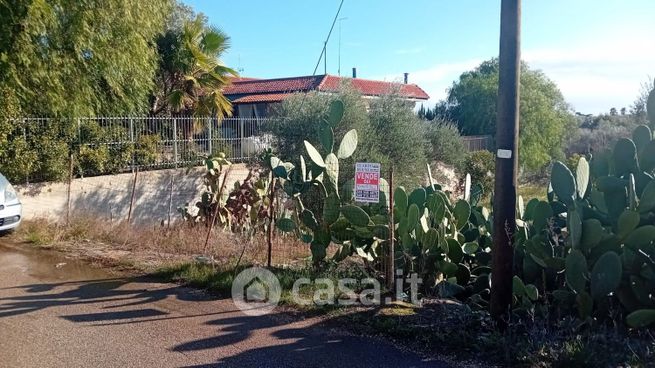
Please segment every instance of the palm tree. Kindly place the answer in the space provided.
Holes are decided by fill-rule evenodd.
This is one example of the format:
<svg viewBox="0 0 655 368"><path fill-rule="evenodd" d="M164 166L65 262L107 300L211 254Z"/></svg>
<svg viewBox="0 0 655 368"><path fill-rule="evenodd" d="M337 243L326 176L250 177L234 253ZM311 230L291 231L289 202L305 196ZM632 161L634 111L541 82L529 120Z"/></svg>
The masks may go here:
<svg viewBox="0 0 655 368"><path fill-rule="evenodd" d="M159 74L157 80L159 92L154 98L152 109L152 113L156 115L163 112L201 116L212 116L219 119L232 115L232 106L230 102L222 93L223 89L230 83L230 78L239 75L236 71L224 65L219 57L229 48L229 37L217 27L206 26L204 17L198 16L193 20L189 20L184 23L181 30L170 30L158 40L158 46L161 57Z"/></svg>

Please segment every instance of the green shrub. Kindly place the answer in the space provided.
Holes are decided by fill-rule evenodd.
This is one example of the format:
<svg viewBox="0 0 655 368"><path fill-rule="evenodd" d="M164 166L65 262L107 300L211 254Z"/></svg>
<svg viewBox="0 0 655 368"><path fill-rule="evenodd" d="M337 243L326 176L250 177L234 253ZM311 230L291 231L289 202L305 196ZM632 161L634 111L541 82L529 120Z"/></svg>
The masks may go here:
<svg viewBox="0 0 655 368"><path fill-rule="evenodd" d="M396 95L392 94L377 99L371 102L369 113L370 123L375 136L371 137L379 146L379 153L393 163L396 175L395 184L409 187L413 187L423 184L428 161L426 154L428 144L422 128L423 121L414 113L411 107L407 102Z"/></svg>
<svg viewBox="0 0 655 368"><path fill-rule="evenodd" d="M20 122L12 119L20 115L19 101L13 92L7 88L2 88L0 91L0 172L13 182L25 182L35 165L36 158L36 154L32 151L22 132L24 125Z"/></svg>
<svg viewBox="0 0 655 368"><path fill-rule="evenodd" d="M340 180L345 181L351 179L355 162L380 162L383 170L388 170L390 162L394 164L396 183L400 185L415 186L422 182L426 169L426 143L421 121L406 102L394 95L385 96L374 100L365 100L356 90L344 84L337 95L328 95L315 93L299 94L287 99L272 111L273 121L265 128L276 137L272 148L280 158L298 164L298 156L306 154L303 142L305 139L317 147L322 147L318 141L319 129L327 115L330 102L337 99L343 102L345 111L341 124L334 129L335 142L341 140L346 132L352 129L357 129L359 140L357 149L351 157L340 162L341 175ZM323 149L320 154L328 154Z"/></svg>
<svg viewBox="0 0 655 368"><path fill-rule="evenodd" d="M77 157L77 162L79 170L82 175L98 175L105 172L107 164L110 158L109 151L104 143L106 134L97 122L86 120L80 123L79 132L79 141L85 143L80 145Z"/></svg>
<svg viewBox="0 0 655 368"><path fill-rule="evenodd" d="M580 159L583 156L577 153L575 153L567 157L566 161L567 167L569 167L570 168L572 172L576 172L577 166Z"/></svg>
<svg viewBox="0 0 655 368"><path fill-rule="evenodd" d="M20 111L18 98L15 95L11 90L5 87L5 88L0 89L0 143L5 143L15 123L10 120L20 115Z"/></svg>
<svg viewBox="0 0 655 368"><path fill-rule="evenodd" d="M159 157L159 146L161 139L159 135L155 134L146 134L140 136L137 140L134 155L135 153L135 164L141 166L146 166L156 164Z"/></svg>
<svg viewBox="0 0 655 368"><path fill-rule="evenodd" d="M134 146L130 141L130 135L127 128L117 125L113 125L105 128L107 142L111 142L108 146L110 156L107 165L107 173L118 173L124 171L131 167L134 153Z"/></svg>
<svg viewBox="0 0 655 368"><path fill-rule="evenodd" d="M131 138L127 129L118 125L103 126L92 120L85 120L80 123L80 133L79 141L84 143L80 146L77 155L77 161L79 172L83 175L97 175L122 172L131 167L133 155L136 153L135 149L130 141ZM141 150L138 155L143 155L146 153ZM138 139L137 147L140 147L140 138Z"/></svg>
<svg viewBox="0 0 655 368"><path fill-rule="evenodd" d="M213 142L211 155L216 156L222 152L226 157L231 158L235 157L235 151L232 144L233 141L227 140L219 140Z"/></svg>
<svg viewBox="0 0 655 368"><path fill-rule="evenodd" d="M351 129L358 129L360 139L358 151L363 150L361 158L369 155L372 151L376 151L377 142L373 136L366 136L370 133L370 125L364 101L357 91L347 86L343 86L337 95L329 95L316 93L298 94L292 96L273 108L272 113L273 119L269 125L262 127L276 137L273 148L282 159L289 160L297 160L301 154L306 155L303 141L307 140L316 146L320 146L318 140L319 130L327 114L330 102L337 99L342 101L345 107L345 112L341 125L335 128L334 133L336 140Z"/></svg>
<svg viewBox="0 0 655 368"><path fill-rule="evenodd" d="M586 154L598 150L602 150L607 147L611 147L621 138L627 138L631 137L632 132L637 126L636 122L629 116L616 116L602 115L591 119L591 118L581 122L579 127L572 136L567 145L566 150L568 154L578 153L579 154Z"/></svg>
<svg viewBox="0 0 655 368"><path fill-rule="evenodd" d="M0 145L0 170L10 181L18 183L46 181L58 181L67 179L69 174L69 158L72 142L77 142L75 135L76 130L70 120L62 119L19 119L15 117L20 115L20 110L14 106L13 98L10 93L0 91Z"/></svg>
<svg viewBox="0 0 655 368"><path fill-rule="evenodd" d="M86 145L82 145L79 150L77 162L80 172L83 176L87 175L99 175L106 172L107 165L110 155L109 151L106 145L92 145L94 146Z"/></svg>
<svg viewBox="0 0 655 368"><path fill-rule="evenodd" d="M7 177L10 181L18 183L27 181L30 174L35 169L37 156L36 153L32 150L23 133L23 129L25 125L20 120L12 120L21 114L18 98L9 88L2 88L0 91L0 172Z"/></svg>
<svg viewBox="0 0 655 368"><path fill-rule="evenodd" d="M36 166L37 154L35 150L31 149L28 143L24 138L22 134L19 135L9 134L7 141L0 143L0 172L11 182L18 183L22 183L26 182Z"/></svg>
<svg viewBox="0 0 655 368"><path fill-rule="evenodd" d="M471 175L471 180L472 184L478 183L481 184L485 195L492 193L494 188L495 156L491 152L484 150L467 153L463 168L463 176L467 173Z"/></svg>
<svg viewBox="0 0 655 368"><path fill-rule="evenodd" d="M63 119L50 119L46 121L30 121L26 123L26 131L27 141L30 151L34 152L36 159L29 175L31 181L59 181L66 180L69 175L69 157L71 148L70 143L74 142L75 130L69 120Z"/></svg>
<svg viewBox="0 0 655 368"><path fill-rule="evenodd" d="M128 131L119 125L103 126L92 120L86 120L80 123L79 134L80 134L79 141L84 142L79 148L77 160L79 170L82 175L97 175L109 173L117 173L125 170L131 166L132 158L134 151Z"/></svg>
<svg viewBox="0 0 655 368"><path fill-rule="evenodd" d="M425 123L425 134L429 142L427 152L427 156L430 161L437 161L460 168L466 156L467 152L458 129L454 123L443 120L434 120Z"/></svg>

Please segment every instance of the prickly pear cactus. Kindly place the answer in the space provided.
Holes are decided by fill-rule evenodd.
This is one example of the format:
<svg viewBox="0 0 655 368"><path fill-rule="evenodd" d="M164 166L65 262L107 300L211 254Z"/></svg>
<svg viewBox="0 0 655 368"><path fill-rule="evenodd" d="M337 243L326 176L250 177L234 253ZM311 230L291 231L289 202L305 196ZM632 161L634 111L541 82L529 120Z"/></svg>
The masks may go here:
<svg viewBox="0 0 655 368"><path fill-rule="evenodd" d="M354 205L342 204L339 191L339 160L349 158L356 150L358 141L357 130L349 130L338 145L335 143L334 130L341 122L344 112L344 104L337 99L331 103L328 115L320 124L318 140L321 146L317 148L308 141L304 141L308 162L303 155L299 159L300 163L299 167L281 161L274 156L269 159L270 167L275 177L281 180L285 193L297 202L297 222L290 226L291 219L279 219L277 228L285 232L293 232L310 246L314 263L323 262L327 256L327 247L332 243L338 244L339 248L334 257L336 261L356 253L371 262L376 258L382 242L388 240L388 232L387 217L378 216L375 222L364 209ZM303 204L303 195L311 193L313 198L317 192L322 200L320 212L314 213Z"/></svg>
<svg viewBox="0 0 655 368"><path fill-rule="evenodd" d="M433 183L427 187L415 189L409 193L401 186L394 190L394 213L396 245L396 265L404 269L405 273L417 272L423 279L426 287L443 297L461 297L467 292L473 292L473 303L485 306L488 302L489 287L488 283L490 270L487 266L490 259L491 238L489 212L484 208L462 199L453 201L448 193L441 190Z"/></svg>
<svg viewBox="0 0 655 368"><path fill-rule="evenodd" d="M655 198L655 141L649 126L640 126L634 131L633 139L623 138L608 152L600 152L591 157L590 163L582 156L574 175L564 163L556 162L552 166L549 201L532 200L528 202L519 225L519 235L516 246L521 266L517 271L524 281L533 282L537 285L551 285L546 291L560 307L569 308L584 318L608 316L605 312L611 303L619 305L628 325L638 327L653 323L652 312L655 308L655 265L652 261L655 257ZM649 116L652 120L653 101L655 94L651 93L649 100Z"/></svg>

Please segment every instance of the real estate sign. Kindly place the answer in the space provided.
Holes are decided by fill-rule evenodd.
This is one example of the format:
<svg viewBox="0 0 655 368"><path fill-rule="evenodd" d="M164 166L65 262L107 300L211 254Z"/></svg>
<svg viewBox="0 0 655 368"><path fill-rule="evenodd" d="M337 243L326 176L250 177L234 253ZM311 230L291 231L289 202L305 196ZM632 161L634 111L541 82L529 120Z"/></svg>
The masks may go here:
<svg viewBox="0 0 655 368"><path fill-rule="evenodd" d="M380 163L356 163L355 180L355 202L375 203L379 203L380 179Z"/></svg>

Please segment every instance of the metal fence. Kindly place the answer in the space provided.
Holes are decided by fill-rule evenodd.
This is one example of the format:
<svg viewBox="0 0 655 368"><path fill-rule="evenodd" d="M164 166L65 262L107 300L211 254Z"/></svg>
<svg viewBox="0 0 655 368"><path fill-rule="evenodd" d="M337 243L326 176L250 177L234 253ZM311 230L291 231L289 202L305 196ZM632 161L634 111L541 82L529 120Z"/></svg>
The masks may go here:
<svg viewBox="0 0 655 368"><path fill-rule="evenodd" d="M476 136L462 136L462 140L466 148L469 152L485 150L492 150L493 143L492 136L488 135L480 135Z"/></svg>
<svg viewBox="0 0 655 368"><path fill-rule="evenodd" d="M263 132L263 126L271 123L271 119L249 118L227 118L223 119L195 117L84 117L80 118L25 118L12 120L13 131L9 133L9 138L40 162L46 160L61 161L62 157L68 158L69 154L75 162L78 175L85 176L140 170L180 167L201 163L201 157L220 152L225 153L228 159L239 162L250 160L263 150L271 146L272 136ZM58 179L40 169L25 170L25 182Z"/></svg>
<svg viewBox="0 0 655 368"><path fill-rule="evenodd" d="M16 183L24 183L67 180L71 171L77 176L91 176L142 170L172 168L201 164L201 157L223 152L230 161L243 162L254 159L260 152L273 144L274 137L267 133L266 125L276 123L272 118L226 118L221 120L208 117L142 117L27 118L12 119L12 130L8 133L9 147L5 150L9 157L14 157L11 162L2 164L2 173ZM491 136L467 136L462 138L468 151L491 150L493 144Z"/></svg>

